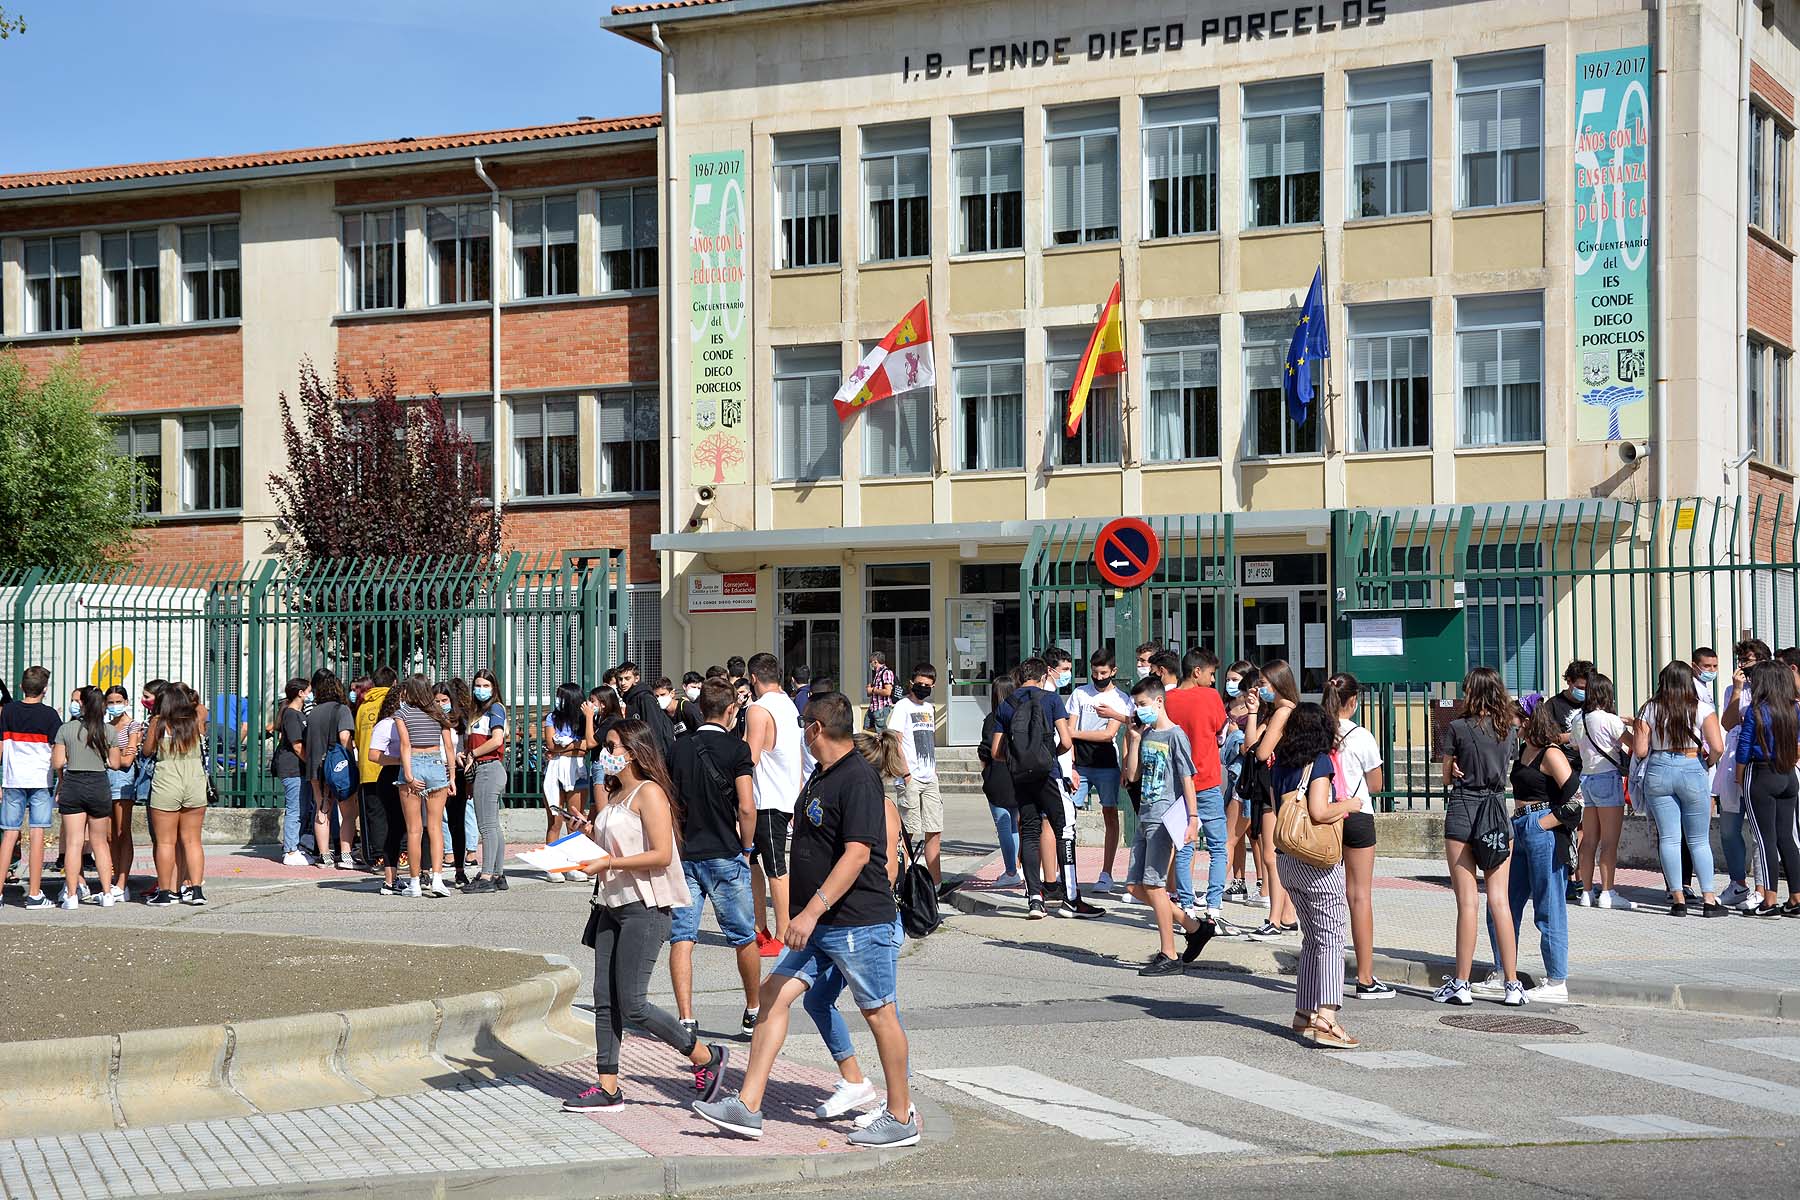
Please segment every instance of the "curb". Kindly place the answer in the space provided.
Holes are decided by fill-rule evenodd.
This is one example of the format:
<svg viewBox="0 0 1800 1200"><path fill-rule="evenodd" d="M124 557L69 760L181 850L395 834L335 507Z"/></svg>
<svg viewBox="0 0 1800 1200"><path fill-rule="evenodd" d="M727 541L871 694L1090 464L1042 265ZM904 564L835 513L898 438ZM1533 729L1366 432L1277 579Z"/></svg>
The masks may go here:
<svg viewBox="0 0 1800 1200"><path fill-rule="evenodd" d="M0 1081L0 1139L110 1130L352 1103L556 1066L592 1050L569 1006L582 977L566 961L520 983L495 991L365 1009L75 1038L7 1043Z"/></svg>
<svg viewBox="0 0 1800 1200"><path fill-rule="evenodd" d="M1757 1017L1800 1022L1800 989L1743 988L1691 983L1665 985L1573 976L1567 983L1576 1003L1591 1002L1630 1007L1657 1008L1714 1015ZM1391 984L1430 991L1447 978L1454 965L1453 959L1425 954L1405 958L1379 953L1372 956L1373 973ZM1262 943L1229 943L1235 947L1254 947L1245 955L1234 955L1234 962L1195 963L1198 969L1292 975L1296 972L1297 954L1295 947L1280 947ZM967 915L1017 917L1017 910L989 894L956 889L947 899L950 906ZM1354 953L1345 951L1346 968L1354 971ZM1520 979L1536 979L1528 972L1520 971ZM1244 956L1252 962L1236 961Z"/></svg>
<svg viewBox="0 0 1800 1200"><path fill-rule="evenodd" d="M646 1157L575 1164L537 1172L444 1172L324 1181L304 1186L221 1190L201 1193L210 1200L315 1200L320 1197L356 1195L379 1196L383 1200L440 1200L452 1194L462 1200L511 1200L524 1194L548 1200L591 1200L596 1197L685 1196L699 1190L750 1185L767 1186L836 1179L891 1166L923 1151L948 1146L955 1138L955 1122L946 1109L917 1093L913 1101L930 1133L920 1146L902 1149L811 1155Z"/></svg>

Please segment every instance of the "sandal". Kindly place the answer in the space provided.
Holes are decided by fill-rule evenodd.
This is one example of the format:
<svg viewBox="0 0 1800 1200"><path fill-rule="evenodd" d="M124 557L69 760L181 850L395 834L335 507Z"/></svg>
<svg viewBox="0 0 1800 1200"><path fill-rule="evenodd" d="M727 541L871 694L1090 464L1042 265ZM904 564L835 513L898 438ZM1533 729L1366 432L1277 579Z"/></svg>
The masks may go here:
<svg viewBox="0 0 1800 1200"><path fill-rule="evenodd" d="M1297 1011L1292 1018L1290 1027L1292 1032L1303 1037L1307 1031L1312 1025L1316 1014L1309 1012L1303 1012Z"/></svg>
<svg viewBox="0 0 1800 1200"><path fill-rule="evenodd" d="M1357 1049L1360 1045L1359 1040L1348 1034L1333 1018L1315 1015L1313 1021L1301 1034L1302 1040L1315 1047L1343 1049Z"/></svg>

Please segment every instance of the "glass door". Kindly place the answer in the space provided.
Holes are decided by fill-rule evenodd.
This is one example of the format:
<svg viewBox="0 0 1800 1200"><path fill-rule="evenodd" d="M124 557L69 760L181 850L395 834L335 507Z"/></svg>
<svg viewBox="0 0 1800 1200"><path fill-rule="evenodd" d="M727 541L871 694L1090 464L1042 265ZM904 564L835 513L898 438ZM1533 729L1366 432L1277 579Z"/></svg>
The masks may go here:
<svg viewBox="0 0 1800 1200"><path fill-rule="evenodd" d="M1294 588L1245 588L1240 592L1242 608L1239 629L1239 656L1257 666L1278 658L1288 661L1298 675L1300 671L1295 654L1297 631L1294 627L1295 604Z"/></svg>
<svg viewBox="0 0 1800 1200"><path fill-rule="evenodd" d="M945 626L948 631L943 678L947 679L947 743L955 747L978 744L982 726L989 709L989 685L995 670L1006 670L1010 664L999 665L995 657L994 618L997 600L977 597L953 597L948 600Z"/></svg>

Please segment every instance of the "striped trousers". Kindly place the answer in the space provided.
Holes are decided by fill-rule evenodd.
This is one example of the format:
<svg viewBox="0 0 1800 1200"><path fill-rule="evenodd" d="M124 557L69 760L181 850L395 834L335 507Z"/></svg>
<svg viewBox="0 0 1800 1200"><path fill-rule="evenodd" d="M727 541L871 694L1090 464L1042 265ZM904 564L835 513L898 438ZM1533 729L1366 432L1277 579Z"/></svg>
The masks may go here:
<svg viewBox="0 0 1800 1200"><path fill-rule="evenodd" d="M1342 1004L1344 988L1344 952L1347 940L1348 916L1344 867L1341 861L1328 868L1318 868L1278 852L1277 873L1294 904L1301 935L1296 988L1296 1009L1309 1011Z"/></svg>

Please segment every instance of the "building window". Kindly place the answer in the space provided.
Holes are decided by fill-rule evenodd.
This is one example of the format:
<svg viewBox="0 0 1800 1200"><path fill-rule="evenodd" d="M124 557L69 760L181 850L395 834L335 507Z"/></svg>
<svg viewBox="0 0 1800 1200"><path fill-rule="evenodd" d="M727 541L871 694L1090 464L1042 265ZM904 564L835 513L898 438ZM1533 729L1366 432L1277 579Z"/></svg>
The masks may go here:
<svg viewBox="0 0 1800 1200"><path fill-rule="evenodd" d="M1430 313L1429 302L1361 305L1350 308L1348 346L1351 368L1352 406L1352 449L1359 452L1424 448L1430 445Z"/></svg>
<svg viewBox="0 0 1800 1200"><path fill-rule="evenodd" d="M625 652L616 661L630 661L638 666L643 678L654 681L664 673L661 630L661 584L653 583L629 585L627 596L629 608Z"/></svg>
<svg viewBox="0 0 1800 1200"><path fill-rule="evenodd" d="M1119 239L1119 188L1118 111L1116 102L1047 109L1045 138L1047 185L1047 245L1066 245Z"/></svg>
<svg viewBox="0 0 1800 1200"><path fill-rule="evenodd" d="M427 278L427 304L436 305L489 301L491 297L491 224L489 207L485 202L431 206L424 212L429 259Z"/></svg>
<svg viewBox="0 0 1800 1200"><path fill-rule="evenodd" d="M1783 243L1787 242L1788 216L1788 176L1792 129L1761 106L1753 106L1751 119L1750 176L1750 222Z"/></svg>
<svg viewBox="0 0 1800 1200"><path fill-rule="evenodd" d="M241 506L241 450L240 417L238 413L213 413L182 418L182 510L189 513L238 510Z"/></svg>
<svg viewBox="0 0 1800 1200"><path fill-rule="evenodd" d="M930 256L930 130L926 121L899 125L871 127L863 129L861 167L865 212L863 261L876 262Z"/></svg>
<svg viewBox="0 0 1800 1200"><path fill-rule="evenodd" d="M864 658L878 650L883 653L897 680L909 680L912 666L931 661L931 567L929 563L866 564L865 568L865 610L867 614Z"/></svg>
<svg viewBox="0 0 1800 1200"><path fill-rule="evenodd" d="M343 312L355 312L397 309L405 305L405 218L403 208L345 214L342 219L344 296Z"/></svg>
<svg viewBox="0 0 1800 1200"><path fill-rule="evenodd" d="M776 416L776 479L806 481L837 478L841 473L841 428L832 400L841 383L841 351L836 345L777 348L774 352Z"/></svg>
<svg viewBox="0 0 1800 1200"><path fill-rule="evenodd" d="M1429 211L1429 140L1430 68L1426 63L1408 66L1351 72L1348 77L1348 128L1350 159L1348 213L1351 217L1376 218Z"/></svg>
<svg viewBox="0 0 1800 1200"><path fill-rule="evenodd" d="M956 183L958 221L957 254L971 254L1021 249L1023 244L1022 199L1023 174L1022 159L1023 146L1022 115L1018 112L952 118L952 167Z"/></svg>
<svg viewBox="0 0 1800 1200"><path fill-rule="evenodd" d="M600 291L607 292L655 289L658 283L658 257L659 253L657 195L654 185L601 191L599 198Z"/></svg>
<svg viewBox="0 0 1800 1200"><path fill-rule="evenodd" d="M1790 393L1791 354L1752 336L1748 342L1746 369L1746 398L1750 453L1760 461L1785 469L1790 466L1790 421L1787 409Z"/></svg>
<svg viewBox="0 0 1800 1200"><path fill-rule="evenodd" d="M577 208L573 193L516 199L512 203L513 299L523 299L575 295L578 289Z"/></svg>
<svg viewBox="0 0 1800 1200"><path fill-rule="evenodd" d="M1324 403L1321 363L1316 359L1308 364L1313 373L1315 393L1304 422L1297 425L1289 418L1284 390L1285 365L1298 317L1297 312L1245 316L1242 353L1244 367L1248 453L1252 457L1319 454L1321 449L1319 412Z"/></svg>
<svg viewBox="0 0 1800 1200"><path fill-rule="evenodd" d="M1219 368L1219 325L1217 317L1147 323L1143 328L1145 386L1148 397L1146 412L1147 462L1171 462L1220 458Z"/></svg>
<svg viewBox="0 0 1800 1200"><path fill-rule="evenodd" d="M1066 433L1068 406L1079 362L1093 331L1091 327L1049 331L1046 359L1047 387L1049 402L1046 425L1046 462L1050 467L1121 466L1120 375L1095 376L1081 423L1073 437Z"/></svg>
<svg viewBox="0 0 1800 1200"><path fill-rule="evenodd" d="M78 236L29 239L24 244L25 276L25 332L44 333L81 330L82 325L80 240Z"/></svg>
<svg viewBox="0 0 1800 1200"><path fill-rule="evenodd" d="M776 568L777 636L784 673L800 666L809 666L816 691L828 683L844 690L845 682L839 674L841 663L841 574L837 566Z"/></svg>
<svg viewBox="0 0 1800 1200"><path fill-rule="evenodd" d="M953 370L957 399L957 469L964 471L1021 470L1023 466L1024 422L1023 392L1024 353L1022 333L961 336L953 340Z"/></svg>
<svg viewBox="0 0 1800 1200"><path fill-rule="evenodd" d="M1541 149L1542 133L1543 54L1541 48L1457 60L1457 100L1460 209L1540 202L1543 198Z"/></svg>
<svg viewBox="0 0 1800 1200"><path fill-rule="evenodd" d="M478 474L478 483L481 490L488 493L492 492L494 463L493 430L493 401L487 398L469 398L460 400L444 400L440 402L446 421L465 435L472 442L474 466Z"/></svg>
<svg viewBox="0 0 1800 1200"><path fill-rule="evenodd" d="M1322 86L1318 77L1245 86L1243 93L1247 194L1247 227L1255 229L1320 222Z"/></svg>
<svg viewBox="0 0 1800 1200"><path fill-rule="evenodd" d="M1218 102L1216 90L1144 98L1142 105L1145 210L1144 223L1145 237L1152 239L1218 232Z"/></svg>
<svg viewBox="0 0 1800 1200"><path fill-rule="evenodd" d="M656 493L660 480L659 416L659 392L652 387L604 393L600 396L598 417L599 469L598 489L603 493Z"/></svg>
<svg viewBox="0 0 1800 1200"><path fill-rule="evenodd" d="M156 229L142 229L104 235L101 242L102 288L102 319L104 327L115 328L159 323L161 286L159 241Z"/></svg>
<svg viewBox="0 0 1800 1200"><path fill-rule="evenodd" d="M836 265L839 261L839 136L836 131L776 136L774 140L776 205L781 243L780 268L787 269Z"/></svg>
<svg viewBox="0 0 1800 1200"><path fill-rule="evenodd" d="M512 495L526 499L576 495L580 492L578 415L576 401L570 398L514 399L512 406Z"/></svg>
<svg viewBox="0 0 1800 1200"><path fill-rule="evenodd" d="M1469 546L1465 553L1467 623L1465 637L1468 663L1492 665L1501 672L1504 684L1514 696L1543 687L1541 668L1544 616L1543 589L1538 546L1523 542L1516 544L1485 544Z"/></svg>
<svg viewBox="0 0 1800 1200"><path fill-rule="evenodd" d="M239 225L233 222L182 227L180 234L182 281L182 317L183 321L235 320L241 317L240 260Z"/></svg>
<svg viewBox="0 0 1800 1200"><path fill-rule="evenodd" d="M1471 447L1537 443L1543 440L1542 356L1543 314L1541 293L1460 299L1457 303L1457 357L1459 373L1459 446Z"/></svg>
<svg viewBox="0 0 1800 1200"><path fill-rule="evenodd" d="M904 392L863 408L857 418L864 428L864 476L894 476L932 473L934 463L934 430L933 423L935 387L927 387ZM865 355L875 343L863 344L862 351Z"/></svg>
<svg viewBox="0 0 1800 1200"><path fill-rule="evenodd" d="M159 514L162 509L162 472L161 421L156 418L117 421L113 426L114 452L135 462L144 470L141 485L133 494L134 511L144 515Z"/></svg>

